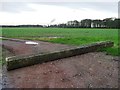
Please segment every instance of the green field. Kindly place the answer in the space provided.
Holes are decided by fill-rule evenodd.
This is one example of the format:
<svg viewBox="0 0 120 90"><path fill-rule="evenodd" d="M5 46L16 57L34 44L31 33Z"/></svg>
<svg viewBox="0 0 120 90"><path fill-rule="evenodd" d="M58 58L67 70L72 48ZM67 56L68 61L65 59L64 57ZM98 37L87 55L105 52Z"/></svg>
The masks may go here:
<svg viewBox="0 0 120 90"><path fill-rule="evenodd" d="M103 49L102 51L106 51L108 54L117 55L118 55L118 29L94 29L78 28L2 28L2 36L6 37L15 38L21 38L25 39L40 40L47 41L55 43L59 43L72 45L76 45L78 46L87 44L95 42L102 41L110 40L114 42L114 47L110 48ZM61 37L59 38L47 38L49 37Z"/></svg>

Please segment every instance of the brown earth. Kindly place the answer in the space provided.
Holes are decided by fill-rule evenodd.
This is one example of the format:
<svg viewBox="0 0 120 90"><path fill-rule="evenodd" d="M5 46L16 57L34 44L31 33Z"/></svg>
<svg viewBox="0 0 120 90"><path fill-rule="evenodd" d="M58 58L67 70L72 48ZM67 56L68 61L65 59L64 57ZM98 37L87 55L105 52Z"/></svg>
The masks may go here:
<svg viewBox="0 0 120 90"><path fill-rule="evenodd" d="M49 53L50 52L63 50L73 48L77 46L71 46L60 44L51 43L39 41L34 41L40 44L36 45L29 45L25 44L25 40L23 41L16 41L6 40L2 40L4 41L0 42L0 46L1 45L5 48L6 48L16 56L19 55L27 55L41 53L41 54L44 53Z"/></svg>
<svg viewBox="0 0 120 90"><path fill-rule="evenodd" d="M103 53L99 52L94 52L96 53L90 53L73 57L63 59L56 61L49 62L41 64L39 64L23 68L18 69L11 71L6 71L4 67L3 72L4 70L3 83L4 87L11 88L89 88L87 87L96 88L117 88L118 86L118 62L113 60L116 59L111 56L108 56Z"/></svg>
<svg viewBox="0 0 120 90"><path fill-rule="evenodd" d="M72 57L61 59L58 60L45 63L22 68L10 71L7 71L4 65L3 70L3 88L118 88L118 57L114 57L101 52L92 52L94 53L89 53ZM57 49L61 50L62 49L72 48L73 46L70 47L70 46L59 44L54 44L45 42L41 42L40 46L37 47L44 47L42 48L37 49L38 51L42 49L43 49L44 52L45 50L48 52L53 51ZM24 49L24 50L28 51L25 49Z"/></svg>

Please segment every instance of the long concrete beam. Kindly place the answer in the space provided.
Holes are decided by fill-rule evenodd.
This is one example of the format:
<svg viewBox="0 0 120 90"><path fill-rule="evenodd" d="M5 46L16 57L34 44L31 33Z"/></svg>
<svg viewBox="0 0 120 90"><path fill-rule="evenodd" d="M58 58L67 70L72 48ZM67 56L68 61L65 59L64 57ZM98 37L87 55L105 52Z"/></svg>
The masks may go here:
<svg viewBox="0 0 120 90"><path fill-rule="evenodd" d="M7 70L11 70L19 68L28 66L41 63L55 60L65 58L74 56L84 54L90 52L96 51L102 48L108 47L112 47L114 44L113 42L109 41L105 41L103 42L99 42L83 46L82 46L72 49L65 50L61 51L53 52L45 54L40 54L28 56L15 56L6 58Z"/></svg>

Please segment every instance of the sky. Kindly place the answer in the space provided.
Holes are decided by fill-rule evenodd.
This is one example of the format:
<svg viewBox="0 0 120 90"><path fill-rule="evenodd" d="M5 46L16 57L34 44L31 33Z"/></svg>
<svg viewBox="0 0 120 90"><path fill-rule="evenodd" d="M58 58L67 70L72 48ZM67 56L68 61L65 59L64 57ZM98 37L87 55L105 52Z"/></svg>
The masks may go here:
<svg viewBox="0 0 120 90"><path fill-rule="evenodd" d="M66 2L61 0L40 0L25 0L27 1L19 0L20 1L14 0L1 0L0 3L0 25L15 25L32 24L36 25L37 24L44 25L57 24L62 23L66 23L67 21L76 20L81 21L79 20L86 19L102 19L112 17L118 17L118 1L120 0L107 0L109 1L101 0L70 0L66 0Z"/></svg>

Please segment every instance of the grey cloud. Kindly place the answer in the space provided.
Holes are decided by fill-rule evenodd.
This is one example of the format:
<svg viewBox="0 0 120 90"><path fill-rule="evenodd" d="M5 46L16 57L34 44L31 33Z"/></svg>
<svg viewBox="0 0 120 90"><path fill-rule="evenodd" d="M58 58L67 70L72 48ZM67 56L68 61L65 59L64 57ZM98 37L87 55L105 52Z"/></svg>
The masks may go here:
<svg viewBox="0 0 120 90"><path fill-rule="evenodd" d="M18 13L22 11L29 11L34 10L28 6L28 3L24 2L3 2L1 3L2 5L2 9L1 7L0 11L14 13Z"/></svg>
<svg viewBox="0 0 120 90"><path fill-rule="evenodd" d="M19 12L23 11L34 10L27 5L31 3L34 4L38 4L49 5L64 6L65 7L78 9L81 8L90 8L91 9L103 11L117 13L118 11L118 3L116 2L6 2L2 3L2 11L9 12Z"/></svg>
<svg viewBox="0 0 120 90"><path fill-rule="evenodd" d="M119 0L118 7L118 18L120 18L120 2Z"/></svg>
<svg viewBox="0 0 120 90"><path fill-rule="evenodd" d="M113 13L118 12L118 3L116 2L44 2L46 3L40 2L38 3L34 2L37 4L44 4L51 5L64 6L65 7L78 9L81 8L88 8L96 10L106 11L109 12L115 12Z"/></svg>
<svg viewBox="0 0 120 90"><path fill-rule="evenodd" d="M108 12L117 13L118 11L118 3L116 2L99 2L95 3L96 2L92 3L89 4L91 8L93 8L97 10L100 10Z"/></svg>

